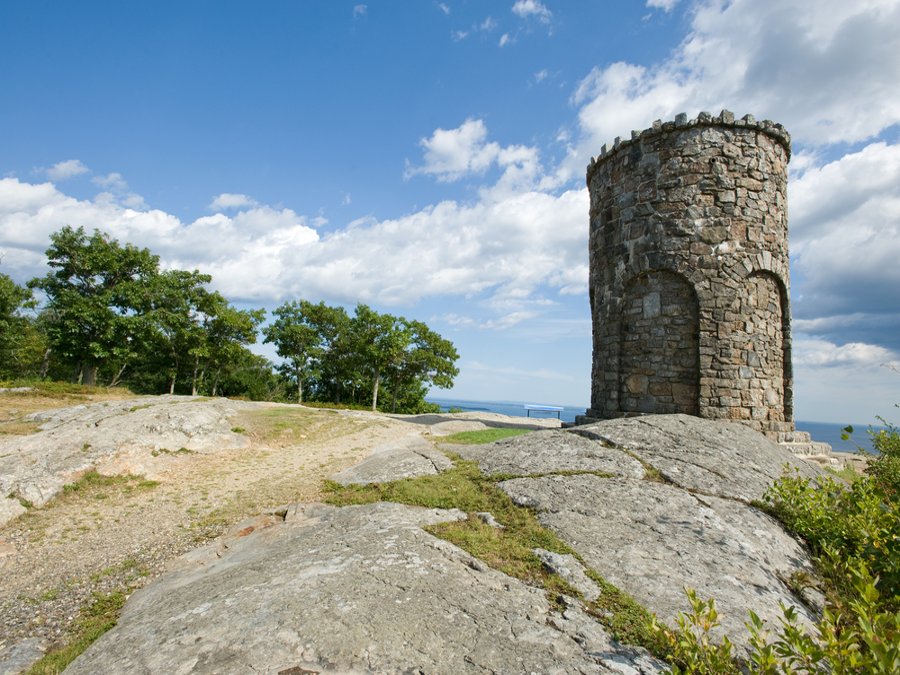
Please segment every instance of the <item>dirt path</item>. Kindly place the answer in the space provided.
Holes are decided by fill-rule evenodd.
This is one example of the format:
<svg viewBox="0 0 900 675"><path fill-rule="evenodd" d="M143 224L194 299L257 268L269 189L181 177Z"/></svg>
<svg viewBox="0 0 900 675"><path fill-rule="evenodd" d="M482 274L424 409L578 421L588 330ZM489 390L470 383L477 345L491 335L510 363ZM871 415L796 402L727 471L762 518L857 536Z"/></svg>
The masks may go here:
<svg viewBox="0 0 900 675"><path fill-rule="evenodd" d="M96 463L102 473L125 474L129 477L105 478L95 475L60 494L41 508L33 508L0 530L0 652L24 638L35 637L47 645L61 639L93 594L135 588L155 577L171 559L209 540L243 519L292 502L317 500L323 479L358 462L380 446L410 434L427 435L430 427L381 416L265 404L232 402L225 432L240 437L231 449L155 447L146 443L125 448L111 459ZM151 405L140 400L125 411L136 417ZM167 429L159 429L159 437L166 437ZM147 433L139 425L134 433Z"/></svg>

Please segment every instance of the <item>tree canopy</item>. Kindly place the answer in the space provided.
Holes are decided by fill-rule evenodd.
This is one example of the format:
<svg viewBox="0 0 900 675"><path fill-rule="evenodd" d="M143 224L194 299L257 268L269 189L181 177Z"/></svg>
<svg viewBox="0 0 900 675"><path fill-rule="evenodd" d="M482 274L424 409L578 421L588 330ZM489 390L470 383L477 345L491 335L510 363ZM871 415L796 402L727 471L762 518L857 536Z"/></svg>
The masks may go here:
<svg viewBox="0 0 900 675"><path fill-rule="evenodd" d="M421 322L377 311L364 304L357 305L352 316L342 307L293 298L273 310L271 322L262 329L264 342L273 345L281 363L276 365L249 351L265 319L265 309L238 309L218 292L209 289L213 277L197 270L160 269L159 257L147 249L120 243L102 231L67 227L53 233L46 253L49 272L22 287L0 273L0 353L3 377L49 376L89 384L125 384L139 392L243 395L253 398L332 402L400 412L420 412L430 408L424 399L430 386L449 388L458 372L455 346Z"/></svg>
<svg viewBox="0 0 900 675"><path fill-rule="evenodd" d="M265 341L275 345L278 355L285 359L284 373L293 382L298 401L302 401L304 387L316 397L340 402L343 394L356 404L365 403L376 411L383 386L390 392L390 411L416 411L424 409L424 398L429 385L449 388L458 372L455 362L459 356L451 342L442 338L423 323L377 312L365 304L358 304L352 318L341 308L301 301L290 301L273 310L277 319L264 330Z"/></svg>

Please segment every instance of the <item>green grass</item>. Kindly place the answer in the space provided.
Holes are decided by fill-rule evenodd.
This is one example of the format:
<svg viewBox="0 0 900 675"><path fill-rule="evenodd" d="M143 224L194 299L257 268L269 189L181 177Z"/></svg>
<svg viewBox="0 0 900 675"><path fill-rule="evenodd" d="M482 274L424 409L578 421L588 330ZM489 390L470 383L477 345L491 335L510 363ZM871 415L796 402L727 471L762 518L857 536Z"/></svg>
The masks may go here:
<svg viewBox="0 0 900 675"><path fill-rule="evenodd" d="M850 465L846 465L840 469L835 469L831 467L825 467L826 472L851 484L862 478L865 475Z"/></svg>
<svg viewBox="0 0 900 675"><path fill-rule="evenodd" d="M166 448L160 448L151 450L151 456L156 457L161 454L172 455L195 454L197 452L184 447L182 447L177 450L170 450Z"/></svg>
<svg viewBox="0 0 900 675"><path fill-rule="evenodd" d="M518 506L497 486L498 478L483 476L475 462L467 461L448 453L454 463L453 467L439 474L378 484L344 486L330 481L325 482L326 502L338 506L365 504L386 501L433 508L457 508L468 513L465 520L435 524L424 528L430 533L454 544L494 568L533 586L544 589L551 603L556 604L560 594L581 598L581 594L561 578L547 569L533 551L536 547L581 558L550 530L542 526L533 510ZM649 631L650 613L629 596L604 580L598 573L588 569L587 573L601 589L601 597L586 605L588 611L622 642L644 646L660 654L661 642ZM489 526L477 516L479 512L490 512L503 529Z"/></svg>
<svg viewBox="0 0 900 675"><path fill-rule="evenodd" d="M31 392L20 392L24 394L40 394L50 398L57 397L66 397L72 395L92 395L112 393L119 393L124 396L133 394L125 387L118 387L90 386L67 382L43 380L14 380L0 381L0 388L19 388L26 387L30 388ZM19 392L10 392L14 394Z"/></svg>
<svg viewBox="0 0 900 675"><path fill-rule="evenodd" d="M82 475L77 481L63 486L63 494L84 493L94 491L100 488L118 488L127 493L151 489L159 485L159 481L148 480L141 476L129 474L108 476L100 474L95 470L91 470Z"/></svg>
<svg viewBox="0 0 900 675"><path fill-rule="evenodd" d="M25 675L54 675L61 672L96 640L116 624L120 612L127 598L127 591L120 590L108 594L94 593L91 603L81 610L80 615L70 632L67 644L49 651L27 671Z"/></svg>
<svg viewBox="0 0 900 675"><path fill-rule="evenodd" d="M443 443L474 445L491 443L495 441L528 433L532 431L531 429L514 428L489 428L484 430L464 431L453 434L440 438L439 441Z"/></svg>

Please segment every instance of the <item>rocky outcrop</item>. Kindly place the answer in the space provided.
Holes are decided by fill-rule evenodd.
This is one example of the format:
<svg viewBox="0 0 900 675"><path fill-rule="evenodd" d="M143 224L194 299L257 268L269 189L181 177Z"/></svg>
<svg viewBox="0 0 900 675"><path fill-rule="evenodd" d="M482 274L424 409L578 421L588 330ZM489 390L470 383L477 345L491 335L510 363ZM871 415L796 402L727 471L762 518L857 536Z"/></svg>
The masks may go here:
<svg viewBox="0 0 900 675"><path fill-rule="evenodd" d="M653 673L664 668L642 650L617 644L574 598L561 598L554 606L543 592L497 571L453 545L428 534L427 525L464 517L458 510L429 510L385 503L359 507L293 506L275 516L242 526L229 538L189 555L159 581L133 595L117 627L102 637L69 668L70 673L243 672L295 673L312 672L480 672ZM537 432L491 445L458 450L481 465L516 503L529 508L576 553L567 556L536 549L542 562L591 599L601 592L585 572L591 568L667 621L689 608L683 587L695 588L701 597L716 597L726 633L739 645L746 645L744 624L748 608L776 624L782 603L796 607L802 621L812 622L815 613L794 596L785 581L795 572L812 570L806 551L773 520L750 504L789 464L806 476L817 473L775 443L743 426L674 415L607 421L583 428ZM390 478L390 461L343 480L356 483L365 476ZM421 448L402 440L400 450L427 459ZM427 473L441 469L432 462ZM487 523L491 514L478 514Z"/></svg>
<svg viewBox="0 0 900 675"><path fill-rule="evenodd" d="M660 664L640 651L616 645L576 604L561 613L553 609L543 593L490 568L454 546L423 531L425 525L465 517L461 512L421 509L384 503L367 506L339 508L319 505L290 509L281 523L229 540L225 553L221 544L210 546L182 560L179 569L130 598L119 623L65 672L75 675L101 673L396 673L475 673L498 672L569 673L658 673Z"/></svg>
<svg viewBox="0 0 900 675"><path fill-rule="evenodd" d="M88 404L34 414L31 419L40 423L40 433L23 436L13 436L0 440L0 494L8 498L0 504L0 526L25 511L18 501L23 500L41 507L85 471L113 462L119 466L110 466L110 473L130 472L150 476L151 451L186 449L198 453L209 453L248 446L247 438L232 432L230 418L239 410L266 404L194 397L155 396L136 399Z"/></svg>

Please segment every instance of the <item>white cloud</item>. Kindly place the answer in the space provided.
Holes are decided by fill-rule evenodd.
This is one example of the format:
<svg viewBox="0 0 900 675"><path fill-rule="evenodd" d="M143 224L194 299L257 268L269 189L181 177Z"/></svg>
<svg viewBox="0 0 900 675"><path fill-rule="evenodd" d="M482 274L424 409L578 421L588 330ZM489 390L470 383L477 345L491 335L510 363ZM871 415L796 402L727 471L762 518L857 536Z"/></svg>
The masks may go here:
<svg viewBox="0 0 900 675"><path fill-rule="evenodd" d="M549 76L549 72L547 69L543 69L538 71L534 74L534 79L535 83L539 83L545 80Z"/></svg>
<svg viewBox="0 0 900 675"><path fill-rule="evenodd" d="M516 0L511 10L513 13L522 18L534 17L543 23L548 23L552 17L552 13L547 7L537 0Z"/></svg>
<svg viewBox="0 0 900 675"><path fill-rule="evenodd" d="M795 315L803 319L858 312L900 318L900 211L900 145L874 143L818 168L811 168L790 184L789 199L791 240L794 276L800 281L795 286L798 296L794 305ZM900 341L896 333L898 320L892 330L885 326L883 340L893 332L895 343Z"/></svg>
<svg viewBox="0 0 900 675"><path fill-rule="evenodd" d="M506 330L522 322L537 317L538 313L534 311L518 311L507 314L496 319L490 320L481 325L484 328L494 330Z"/></svg>
<svg viewBox="0 0 900 675"><path fill-rule="evenodd" d="M244 194L228 193L221 193L213 199L209 206L210 209L216 212L243 208L257 206L257 202L252 198Z"/></svg>
<svg viewBox="0 0 900 675"><path fill-rule="evenodd" d="M499 39L498 46L502 48L511 42L511 39L508 33L503 33Z"/></svg>
<svg viewBox="0 0 900 675"><path fill-rule="evenodd" d="M367 15L368 7L366 4L358 4L353 7L353 17L355 18Z"/></svg>
<svg viewBox="0 0 900 675"><path fill-rule="evenodd" d="M668 13L678 4L680 0L647 0L646 5L651 8L657 9L661 9Z"/></svg>
<svg viewBox="0 0 900 675"><path fill-rule="evenodd" d="M69 159L71 160L62 161L45 170L47 177L54 181L59 182L87 173L91 170L78 159Z"/></svg>
<svg viewBox="0 0 900 675"><path fill-rule="evenodd" d="M489 190L494 194L507 194L513 191L530 188L539 172L539 157L535 147L516 145L502 147L497 142L487 142L488 129L482 120L470 118L455 129L436 129L431 137L422 139L419 143L424 150L424 165L417 167L409 166L406 171L406 178L419 174L431 175L441 182L452 182L467 176L482 175L490 168L496 165L503 169L502 178Z"/></svg>
<svg viewBox="0 0 900 675"><path fill-rule="evenodd" d="M497 27L497 23L492 17L488 16L487 18L482 21L479 25L479 29L484 32L489 32L493 30Z"/></svg>
<svg viewBox="0 0 900 675"><path fill-rule="evenodd" d="M539 289L562 292L574 281L559 270L574 269L586 280L585 262L587 197L584 189L553 195L530 191L505 194L491 192L489 197L467 206L449 200L397 219L355 221L321 238L306 218L290 210L257 205L230 216L221 212L187 222L158 209L138 211L115 201L80 200L61 192L51 184L29 184L12 178L0 179L0 246L8 253L5 262L23 279L44 274L42 255L52 233L67 224L91 230L98 225L119 240L150 248L170 267L196 268L213 275L216 287L231 298L263 301L291 297L410 305L426 297L486 295L509 314L525 311ZM517 148L498 148L494 160L518 154Z"/></svg>
<svg viewBox="0 0 900 675"><path fill-rule="evenodd" d="M893 0L871 0L849 3L839 0L824 0L811 4L803 0L782 0L778 2L701 0L694 5L691 31L669 58L653 67L622 62L594 68L577 89L572 101L579 107L580 142L572 153L561 180L581 173L590 156L616 136L627 137L631 129L644 129L655 119L671 119L682 110L692 116L701 110L716 112L722 108L782 122L798 143L814 146L863 141L900 122L900 58L900 4Z"/></svg>
<svg viewBox="0 0 900 675"><path fill-rule="evenodd" d="M111 190L123 191L127 189L128 185L120 173L114 172L104 176L96 176L91 179L91 182L101 187Z"/></svg>
<svg viewBox="0 0 900 675"><path fill-rule="evenodd" d="M120 173L114 172L104 176L96 176L91 179L92 183L105 189L94 197L94 201L100 204L110 204L117 203L130 209L145 209L147 206L142 196L130 190L128 184Z"/></svg>
<svg viewBox="0 0 900 675"><path fill-rule="evenodd" d="M834 366L879 367L886 363L891 363L897 360L897 355L889 350L877 345L861 343L850 343L839 345L825 340L815 339L807 339L795 341L793 353L793 362L799 366Z"/></svg>
<svg viewBox="0 0 900 675"><path fill-rule="evenodd" d="M438 3L438 7L445 15L449 15L451 11L450 7L447 4L443 3Z"/></svg>

